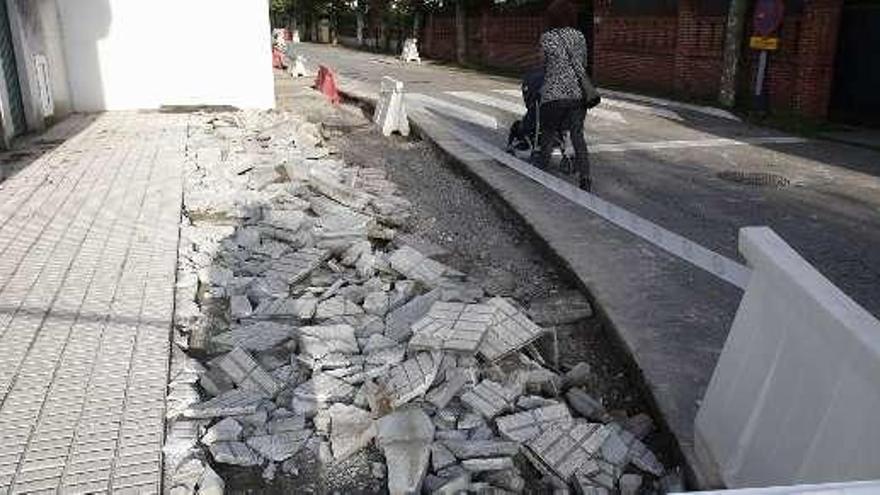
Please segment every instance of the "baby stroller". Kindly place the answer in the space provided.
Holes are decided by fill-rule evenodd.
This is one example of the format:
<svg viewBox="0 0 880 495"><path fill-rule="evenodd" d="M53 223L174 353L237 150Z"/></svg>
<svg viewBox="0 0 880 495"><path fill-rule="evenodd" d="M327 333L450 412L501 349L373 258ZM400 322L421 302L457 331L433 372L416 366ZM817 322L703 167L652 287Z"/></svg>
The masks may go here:
<svg viewBox="0 0 880 495"><path fill-rule="evenodd" d="M544 80L544 71L539 69L527 73L523 79L521 86L524 103L526 107L526 113L523 118L514 122L510 128L508 138L507 151L517 157L527 160L536 155L539 148L540 124L540 109L541 97L540 93ZM554 150L560 150L562 157L560 168L565 172L570 174L573 170L573 162L567 151L567 132L561 132L553 140Z"/></svg>

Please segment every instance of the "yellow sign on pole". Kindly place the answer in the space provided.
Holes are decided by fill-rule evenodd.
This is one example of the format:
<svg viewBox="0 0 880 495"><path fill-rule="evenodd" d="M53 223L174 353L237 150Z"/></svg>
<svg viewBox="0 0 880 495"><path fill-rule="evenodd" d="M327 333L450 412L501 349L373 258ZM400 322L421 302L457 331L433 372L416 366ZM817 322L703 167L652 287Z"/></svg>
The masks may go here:
<svg viewBox="0 0 880 495"><path fill-rule="evenodd" d="M778 50L779 42L779 37L772 37L752 36L750 39L750 48L758 50Z"/></svg>

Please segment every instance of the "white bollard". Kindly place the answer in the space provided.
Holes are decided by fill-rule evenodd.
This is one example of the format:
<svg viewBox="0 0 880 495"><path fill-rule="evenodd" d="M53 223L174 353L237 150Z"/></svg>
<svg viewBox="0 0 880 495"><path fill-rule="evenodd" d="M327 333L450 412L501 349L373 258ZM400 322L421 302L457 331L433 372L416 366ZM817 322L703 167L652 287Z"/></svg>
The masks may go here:
<svg viewBox="0 0 880 495"><path fill-rule="evenodd" d="M288 70L291 77L298 78L307 76L307 72L304 63L306 59L302 56L297 55L293 57Z"/></svg>
<svg viewBox="0 0 880 495"><path fill-rule="evenodd" d="M414 62L421 63L420 58L417 47L417 40L414 38L409 38L404 41L404 43L401 55L401 59L405 62Z"/></svg>
<svg viewBox="0 0 880 495"><path fill-rule="evenodd" d="M292 38L291 43L296 44L300 43L300 37L299 30L295 28L292 32Z"/></svg>
<svg viewBox="0 0 880 495"><path fill-rule="evenodd" d="M403 136L409 136L409 124L404 102L404 86L402 82L388 77L383 77L381 84L380 94L373 118L374 123L379 126L383 135L388 136L394 132L398 132Z"/></svg>

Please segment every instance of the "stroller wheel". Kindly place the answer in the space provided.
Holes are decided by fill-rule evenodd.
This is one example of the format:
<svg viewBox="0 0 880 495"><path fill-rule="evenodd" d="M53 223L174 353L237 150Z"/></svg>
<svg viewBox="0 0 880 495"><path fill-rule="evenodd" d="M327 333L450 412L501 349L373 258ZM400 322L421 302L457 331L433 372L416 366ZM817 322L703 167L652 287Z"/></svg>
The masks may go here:
<svg viewBox="0 0 880 495"><path fill-rule="evenodd" d="M563 154L562 159L560 163L560 170L564 173L570 175L574 173L574 164L572 159L568 156Z"/></svg>

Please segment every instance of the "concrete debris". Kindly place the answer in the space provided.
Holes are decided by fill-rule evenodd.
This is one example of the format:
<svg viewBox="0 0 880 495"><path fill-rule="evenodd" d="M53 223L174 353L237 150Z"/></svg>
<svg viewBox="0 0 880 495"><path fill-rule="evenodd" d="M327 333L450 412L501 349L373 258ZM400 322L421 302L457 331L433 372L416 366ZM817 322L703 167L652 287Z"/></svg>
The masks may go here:
<svg viewBox="0 0 880 495"><path fill-rule="evenodd" d="M257 466L262 464L262 458L245 444L241 442L219 442L210 446L209 449L214 460L219 463L241 466Z"/></svg>
<svg viewBox="0 0 880 495"><path fill-rule="evenodd" d="M510 295L518 292L517 279L508 268L489 268L478 280L452 269L449 250L405 231L414 210L382 168L350 166L330 156L319 127L282 112L244 112L195 117L190 130L195 143L184 165L184 201L174 299L173 348L167 396L167 436L163 449L168 491L174 495L221 495L226 484L208 464L248 467L248 478L268 485L283 477L313 476L315 464L324 475L338 471L363 478L348 487L357 492L386 479L389 494L436 493L508 494L533 492L632 493L654 488L666 469L642 441L655 427L644 413L625 419L611 415L585 391L602 390L587 363L579 363L562 376L533 344L547 331L541 325L565 325L593 315L588 300L575 290L532 299L527 312ZM525 461L535 465L546 486L519 471ZM372 441L385 455L384 462L373 462ZM220 474L245 472L237 469L217 469Z"/></svg>
<svg viewBox="0 0 880 495"><path fill-rule="evenodd" d="M490 300L488 304L492 306L495 310L493 314L494 318L485 338L479 347L479 352L486 360L495 361L504 357L509 354L518 350L537 339L545 333L544 329L532 322L529 318L506 299L497 297Z"/></svg>
<svg viewBox="0 0 880 495"><path fill-rule="evenodd" d="M409 343L410 348L418 350L441 350L474 354L482 342L485 335L490 326L495 320L495 308L488 305L438 302L433 304L427 315L412 326L413 335Z"/></svg>
<svg viewBox="0 0 880 495"><path fill-rule="evenodd" d="M343 460L360 450L370 443L376 435L376 428L373 420L368 412L356 407L339 404L333 404L328 410L331 422L331 442L333 455L336 460Z"/></svg>
<svg viewBox="0 0 880 495"><path fill-rule="evenodd" d="M426 413L417 408L399 410L378 420L378 443L384 452L388 469L388 490L391 495L398 495L419 493L428 468L434 431L434 426Z"/></svg>
<svg viewBox="0 0 880 495"><path fill-rule="evenodd" d="M491 380L484 380L475 387L461 396L461 400L475 411L481 414L489 420L501 413L512 409L516 400L520 395L519 391L507 388Z"/></svg>

